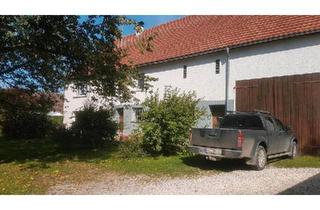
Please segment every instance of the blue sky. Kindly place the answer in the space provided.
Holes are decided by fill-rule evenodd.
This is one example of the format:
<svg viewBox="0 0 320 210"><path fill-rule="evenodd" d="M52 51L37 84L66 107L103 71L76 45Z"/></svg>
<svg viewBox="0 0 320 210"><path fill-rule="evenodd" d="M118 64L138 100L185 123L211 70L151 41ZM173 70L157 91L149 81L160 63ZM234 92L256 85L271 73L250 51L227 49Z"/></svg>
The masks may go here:
<svg viewBox="0 0 320 210"><path fill-rule="evenodd" d="M127 15L128 18L133 19L139 22L140 21L144 22L144 29L148 29L161 24L177 19L181 18L184 16L182 15ZM134 28L132 25L130 26L121 26L121 30L123 31L123 35L125 36L127 35L134 34L135 33ZM88 16L81 16L80 19L80 21L82 21Z"/></svg>
<svg viewBox="0 0 320 210"><path fill-rule="evenodd" d="M178 15L129 15L128 18L133 19L137 21L143 21L144 23L144 29L148 29L150 28L161 24L164 23L183 17L184 16ZM124 35L134 34L134 30L132 26L125 26L124 25L123 30Z"/></svg>

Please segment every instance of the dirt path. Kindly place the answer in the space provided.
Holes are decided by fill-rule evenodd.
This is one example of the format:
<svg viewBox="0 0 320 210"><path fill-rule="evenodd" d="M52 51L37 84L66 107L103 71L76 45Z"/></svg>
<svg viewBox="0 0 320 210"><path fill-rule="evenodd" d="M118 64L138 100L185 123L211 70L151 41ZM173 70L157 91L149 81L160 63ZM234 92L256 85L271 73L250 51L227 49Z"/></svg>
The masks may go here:
<svg viewBox="0 0 320 210"><path fill-rule="evenodd" d="M144 176L127 176L112 174L108 174L99 181L77 185L73 184L66 184L54 186L49 190L49 194L320 194L320 169L307 168L301 169L285 169L269 167L262 171L244 170L237 170L230 172L225 172L215 175L207 175L194 177L174 178L152 178Z"/></svg>

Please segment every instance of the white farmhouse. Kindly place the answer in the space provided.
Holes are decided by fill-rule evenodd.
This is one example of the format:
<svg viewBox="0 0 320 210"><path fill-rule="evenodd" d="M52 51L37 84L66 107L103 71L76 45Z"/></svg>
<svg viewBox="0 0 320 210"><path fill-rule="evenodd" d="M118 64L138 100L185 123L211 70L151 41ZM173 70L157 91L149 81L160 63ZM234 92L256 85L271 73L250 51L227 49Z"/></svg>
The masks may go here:
<svg viewBox="0 0 320 210"><path fill-rule="evenodd" d="M152 77L158 78L158 81L152 83L154 90L158 90L161 95L169 87L177 87L184 91L194 91L201 100L199 105L207 109L208 116L198 121L198 127L212 127L212 116L220 116L227 110L234 110L236 106L235 101L236 91L235 84L238 80L262 78L287 75L291 75L320 72L320 16L188 16L147 30L139 35L133 35L126 37L121 41L121 45L129 49L129 57L138 67L141 72ZM136 125L141 111L139 104L132 103L127 106L116 104L117 114L116 118L124 125L123 134L128 135ZM69 125L72 121L73 112L80 109L88 98L84 91L73 92L70 88L65 91L64 122ZM141 55L135 47L136 40L142 35L155 34L153 45L153 51ZM142 87L134 93L136 98L143 101L147 94ZM143 82L139 81L142 86Z"/></svg>

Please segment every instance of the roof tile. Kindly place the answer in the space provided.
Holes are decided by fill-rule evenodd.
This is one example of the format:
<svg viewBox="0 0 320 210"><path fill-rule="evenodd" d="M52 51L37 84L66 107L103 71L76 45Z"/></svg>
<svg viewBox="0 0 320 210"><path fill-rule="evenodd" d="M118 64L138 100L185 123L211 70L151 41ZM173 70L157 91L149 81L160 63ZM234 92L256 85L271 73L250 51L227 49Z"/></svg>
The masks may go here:
<svg viewBox="0 0 320 210"><path fill-rule="evenodd" d="M233 47L244 44L274 38L284 37L293 34L306 33L320 30L320 16L295 16L289 15L283 16L279 15L243 16L232 15L220 16L189 16L164 24L155 27L145 31L140 36L132 35L122 38L120 47L127 49L128 55L127 59L137 65L143 65L151 63L159 62L185 56L204 52L212 50L212 51L227 47ZM141 53L136 46L137 40L143 37L151 35L155 35L152 45L152 52Z"/></svg>

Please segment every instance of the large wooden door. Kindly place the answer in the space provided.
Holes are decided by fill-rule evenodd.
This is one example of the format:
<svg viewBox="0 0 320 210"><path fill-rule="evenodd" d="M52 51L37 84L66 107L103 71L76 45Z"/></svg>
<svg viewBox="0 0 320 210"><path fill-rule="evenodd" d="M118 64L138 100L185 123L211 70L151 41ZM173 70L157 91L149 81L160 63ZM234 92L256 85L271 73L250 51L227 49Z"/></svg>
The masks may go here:
<svg viewBox="0 0 320 210"><path fill-rule="evenodd" d="M319 151L320 147L320 73L315 73L313 74L309 74L288 76L268 78L237 81L236 84L236 110L241 111L252 111L255 109L265 110L270 112L275 116L281 120L284 124L289 125L293 128L297 136L300 146L300 150L305 153L313 153Z"/></svg>

